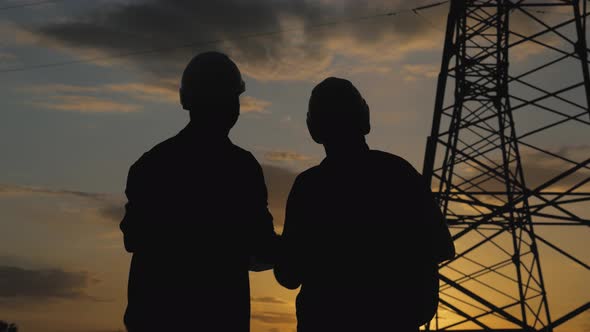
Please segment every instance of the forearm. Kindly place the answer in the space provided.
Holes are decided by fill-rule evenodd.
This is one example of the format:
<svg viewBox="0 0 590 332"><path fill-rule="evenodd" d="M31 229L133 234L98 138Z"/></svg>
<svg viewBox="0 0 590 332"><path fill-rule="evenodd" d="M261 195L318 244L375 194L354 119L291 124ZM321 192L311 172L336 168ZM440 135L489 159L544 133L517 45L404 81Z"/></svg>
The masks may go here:
<svg viewBox="0 0 590 332"><path fill-rule="evenodd" d="M126 251L131 253L136 252L139 246L138 242L137 233L132 226L134 222L130 216L127 211L120 225L120 228L123 234L124 248L125 246Z"/></svg>
<svg viewBox="0 0 590 332"><path fill-rule="evenodd" d="M278 256L274 271L275 279L284 287L290 289L295 289L299 287L302 282L300 274L301 270L298 257L294 246L292 242L282 237L280 242Z"/></svg>
<svg viewBox="0 0 590 332"><path fill-rule="evenodd" d="M286 288L291 289L295 289L299 287L302 283L301 279L297 273L298 269L294 267L292 263L279 260L274 268L274 274L275 278L279 284Z"/></svg>
<svg viewBox="0 0 590 332"><path fill-rule="evenodd" d="M129 202L125 205L125 214L120 224L120 230L122 231L124 244L126 251L132 253L144 250L146 242L150 242L153 232L150 228L150 219L143 213L141 213L137 205Z"/></svg>

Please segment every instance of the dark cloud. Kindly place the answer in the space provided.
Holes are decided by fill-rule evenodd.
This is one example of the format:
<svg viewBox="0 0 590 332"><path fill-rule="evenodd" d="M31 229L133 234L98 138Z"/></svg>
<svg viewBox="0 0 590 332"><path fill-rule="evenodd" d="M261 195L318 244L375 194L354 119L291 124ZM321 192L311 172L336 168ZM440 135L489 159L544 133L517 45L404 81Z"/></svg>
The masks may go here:
<svg viewBox="0 0 590 332"><path fill-rule="evenodd" d="M6 300L9 299L41 300L60 299L82 299L97 300L86 294L85 290L90 285L100 281L92 277L86 272L71 272L60 269L28 269L12 266L0 266L0 299Z"/></svg>
<svg viewBox="0 0 590 332"><path fill-rule="evenodd" d="M265 311L261 312L254 312L250 315L252 320L257 320L262 322L271 324L282 323L296 323L296 319L294 313L276 312Z"/></svg>
<svg viewBox="0 0 590 332"><path fill-rule="evenodd" d="M262 79L303 79L322 76L337 55L349 56L366 59L368 55L389 57L402 52L398 47L401 41L425 38L427 25L410 13L391 17L315 29L309 26L321 23L338 21L415 6L415 2L406 0L390 1L379 0L367 1L348 0L334 1L219 0L214 1L167 0L154 0L126 3L105 4L80 16L37 27L32 32L45 40L76 49L95 50L113 55L157 48L167 51L134 56L130 60L148 72L156 74L158 78L176 78L184 65L195 52L212 49L222 50L230 54L250 76ZM290 32L262 38L247 38L237 39L236 37L268 32L287 29ZM199 47L171 48L193 42L226 40L222 43L212 43ZM386 41L394 41L398 43L389 43L388 51L376 46Z"/></svg>

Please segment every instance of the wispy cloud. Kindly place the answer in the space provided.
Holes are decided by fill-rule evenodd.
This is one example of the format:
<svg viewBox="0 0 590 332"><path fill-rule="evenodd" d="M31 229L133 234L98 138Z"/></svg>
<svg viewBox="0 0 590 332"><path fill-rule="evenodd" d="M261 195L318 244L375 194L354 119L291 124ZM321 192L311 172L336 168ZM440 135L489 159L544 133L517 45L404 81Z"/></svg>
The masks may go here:
<svg viewBox="0 0 590 332"><path fill-rule="evenodd" d="M167 80L154 83L131 82L93 85L45 84L19 88L21 90L34 93L34 99L39 99L31 102L34 106L61 111L73 111L85 113L126 113L140 111L146 103L163 103L169 105L179 105L179 97L176 85ZM246 113L257 113L262 114L267 113L271 102L247 95L241 97L241 112ZM129 100L125 103L118 100Z"/></svg>
<svg viewBox="0 0 590 332"><path fill-rule="evenodd" d="M16 59L16 55L15 55L11 53L4 52L0 52L0 63L2 63Z"/></svg>
<svg viewBox="0 0 590 332"><path fill-rule="evenodd" d="M403 66L404 80L409 81L415 81L422 78L432 78L437 77L439 69L437 65L433 64L408 64Z"/></svg>
<svg viewBox="0 0 590 332"><path fill-rule="evenodd" d="M12 266L0 266L0 305L3 299L10 299L14 298L24 300L32 300L37 301L41 300L62 299L81 299L98 300L86 294L85 290L89 286L100 281L93 277L87 272L71 272L56 268L54 269L28 269Z"/></svg>
<svg viewBox="0 0 590 332"><path fill-rule="evenodd" d="M98 86L82 85L58 84L50 84L29 86L22 88L17 89L20 90L37 94L79 94L83 93L85 94L94 93L98 93L102 91L101 87Z"/></svg>
<svg viewBox="0 0 590 332"><path fill-rule="evenodd" d="M43 108L61 111L68 111L84 113L126 113L135 112L141 109L142 105L119 102L109 99L101 98L93 96L84 96L80 95L76 96L65 96L51 96L48 100L37 102L32 102L33 105Z"/></svg>
<svg viewBox="0 0 590 332"><path fill-rule="evenodd" d="M102 91L124 94L139 100L154 102L152 101L160 102L164 101L173 104L179 104L179 98L178 91L170 89L160 85L140 83L124 83L122 84L110 84L99 87Z"/></svg>
<svg viewBox="0 0 590 332"><path fill-rule="evenodd" d="M253 97L249 96L244 96L240 98L240 111L244 113L268 113L268 108L271 104L271 102Z"/></svg>
<svg viewBox="0 0 590 332"><path fill-rule="evenodd" d="M85 200L91 203L95 206L94 210L103 219L111 220L117 222L118 222L122 219L124 211L124 202L122 197L111 194L77 191L61 189L54 189L31 186L24 186L4 184L0 184L0 197L10 197L21 196L40 195L57 197L76 198Z"/></svg>
<svg viewBox="0 0 590 332"><path fill-rule="evenodd" d="M172 102L174 98L170 90L162 86L139 83L117 83L119 84L87 85L51 84L30 86L18 89L34 93L32 104L38 107L54 110L87 113L127 113L140 111L143 107L146 101L153 102ZM126 100L125 102L117 100Z"/></svg>
<svg viewBox="0 0 590 332"><path fill-rule="evenodd" d="M264 296L266 297L251 297L251 302L255 303L274 304L287 304L288 302L280 298L276 297L268 296Z"/></svg>
<svg viewBox="0 0 590 332"><path fill-rule="evenodd" d="M5 184L0 184L0 195L8 195L10 196L26 194L39 194L61 196L71 196L89 199L98 200L104 200L110 196L107 194L78 191L61 189L52 189L34 186L25 186Z"/></svg>
<svg viewBox="0 0 590 332"><path fill-rule="evenodd" d="M293 313L280 312L270 311L262 311L260 312L253 312L251 315L251 319L260 321L266 323L274 324L281 323L285 324L290 322L291 324L296 323L296 319Z"/></svg>
<svg viewBox="0 0 590 332"><path fill-rule="evenodd" d="M5 43L13 45L27 45L39 43L41 39L41 37L33 32L27 30L15 23L7 20L0 20L0 39Z"/></svg>
<svg viewBox="0 0 590 332"><path fill-rule="evenodd" d="M269 151L265 152L264 156L267 161L280 161L278 162L287 161L308 161L312 159L310 156L293 151L281 151L275 150L273 151Z"/></svg>

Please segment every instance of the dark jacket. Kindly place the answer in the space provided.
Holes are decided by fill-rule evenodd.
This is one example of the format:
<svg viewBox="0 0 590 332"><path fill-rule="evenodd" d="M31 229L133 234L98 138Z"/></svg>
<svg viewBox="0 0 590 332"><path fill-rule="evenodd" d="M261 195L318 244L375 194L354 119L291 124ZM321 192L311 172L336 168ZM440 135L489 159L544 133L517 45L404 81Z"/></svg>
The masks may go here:
<svg viewBox="0 0 590 332"><path fill-rule="evenodd" d="M384 152L367 149L342 159L326 158L321 164L306 171L297 177L288 199L283 238L283 250L274 274L281 284L289 288L302 287L296 301L299 331L409 331L418 329L418 321L431 318L438 299L437 263L454 256L454 247L447 227L429 189L418 172L407 162L401 158Z"/></svg>
<svg viewBox="0 0 590 332"><path fill-rule="evenodd" d="M124 320L130 331L194 331L249 331L250 303L248 270L251 255L264 256L275 236L271 216L267 208L267 192L261 168L252 154L236 146L227 138L212 139L189 125L177 135L161 143L145 154L130 168L126 191L128 199L125 216L120 225L122 231L126 250L133 253L129 275L128 304Z"/></svg>

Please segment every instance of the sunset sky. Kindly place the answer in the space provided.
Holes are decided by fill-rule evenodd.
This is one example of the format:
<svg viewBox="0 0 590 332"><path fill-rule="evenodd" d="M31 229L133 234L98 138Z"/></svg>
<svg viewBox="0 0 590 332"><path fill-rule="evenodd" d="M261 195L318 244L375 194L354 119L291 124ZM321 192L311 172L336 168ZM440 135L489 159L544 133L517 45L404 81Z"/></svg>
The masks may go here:
<svg viewBox="0 0 590 332"><path fill-rule="evenodd" d="M436 2L431 0L227 0L205 1L173 0L63 0L28 6L31 1L0 0L0 255L0 319L17 323L23 332L122 332L130 254L125 252L118 224L122 216L123 192L129 166L155 144L177 133L188 122L188 115L179 105L177 89L180 76L187 62L200 51L215 50L226 52L240 66L246 85L239 122L230 134L233 142L252 152L263 166L276 230L282 230L284 204L295 175L323 159L323 149L312 141L304 124L311 88L328 75L350 79L365 97L371 109L372 131L367 140L372 147L402 156L421 171L426 137L430 131L448 4L415 13L410 8ZM291 332L295 329L294 300L296 292L281 289L270 272L252 273L252 332ZM560 269L559 257L547 251L547 281L553 284L548 301L562 313L589 300L588 271ZM572 154L590 157L590 137L587 131L573 130L551 140L552 149L570 149ZM587 228L578 227L567 248L588 263L590 259ZM590 316L587 312L557 331L590 331ZM528 63L529 57L544 50L526 49L513 57L515 65ZM570 75L566 70L555 75Z"/></svg>

